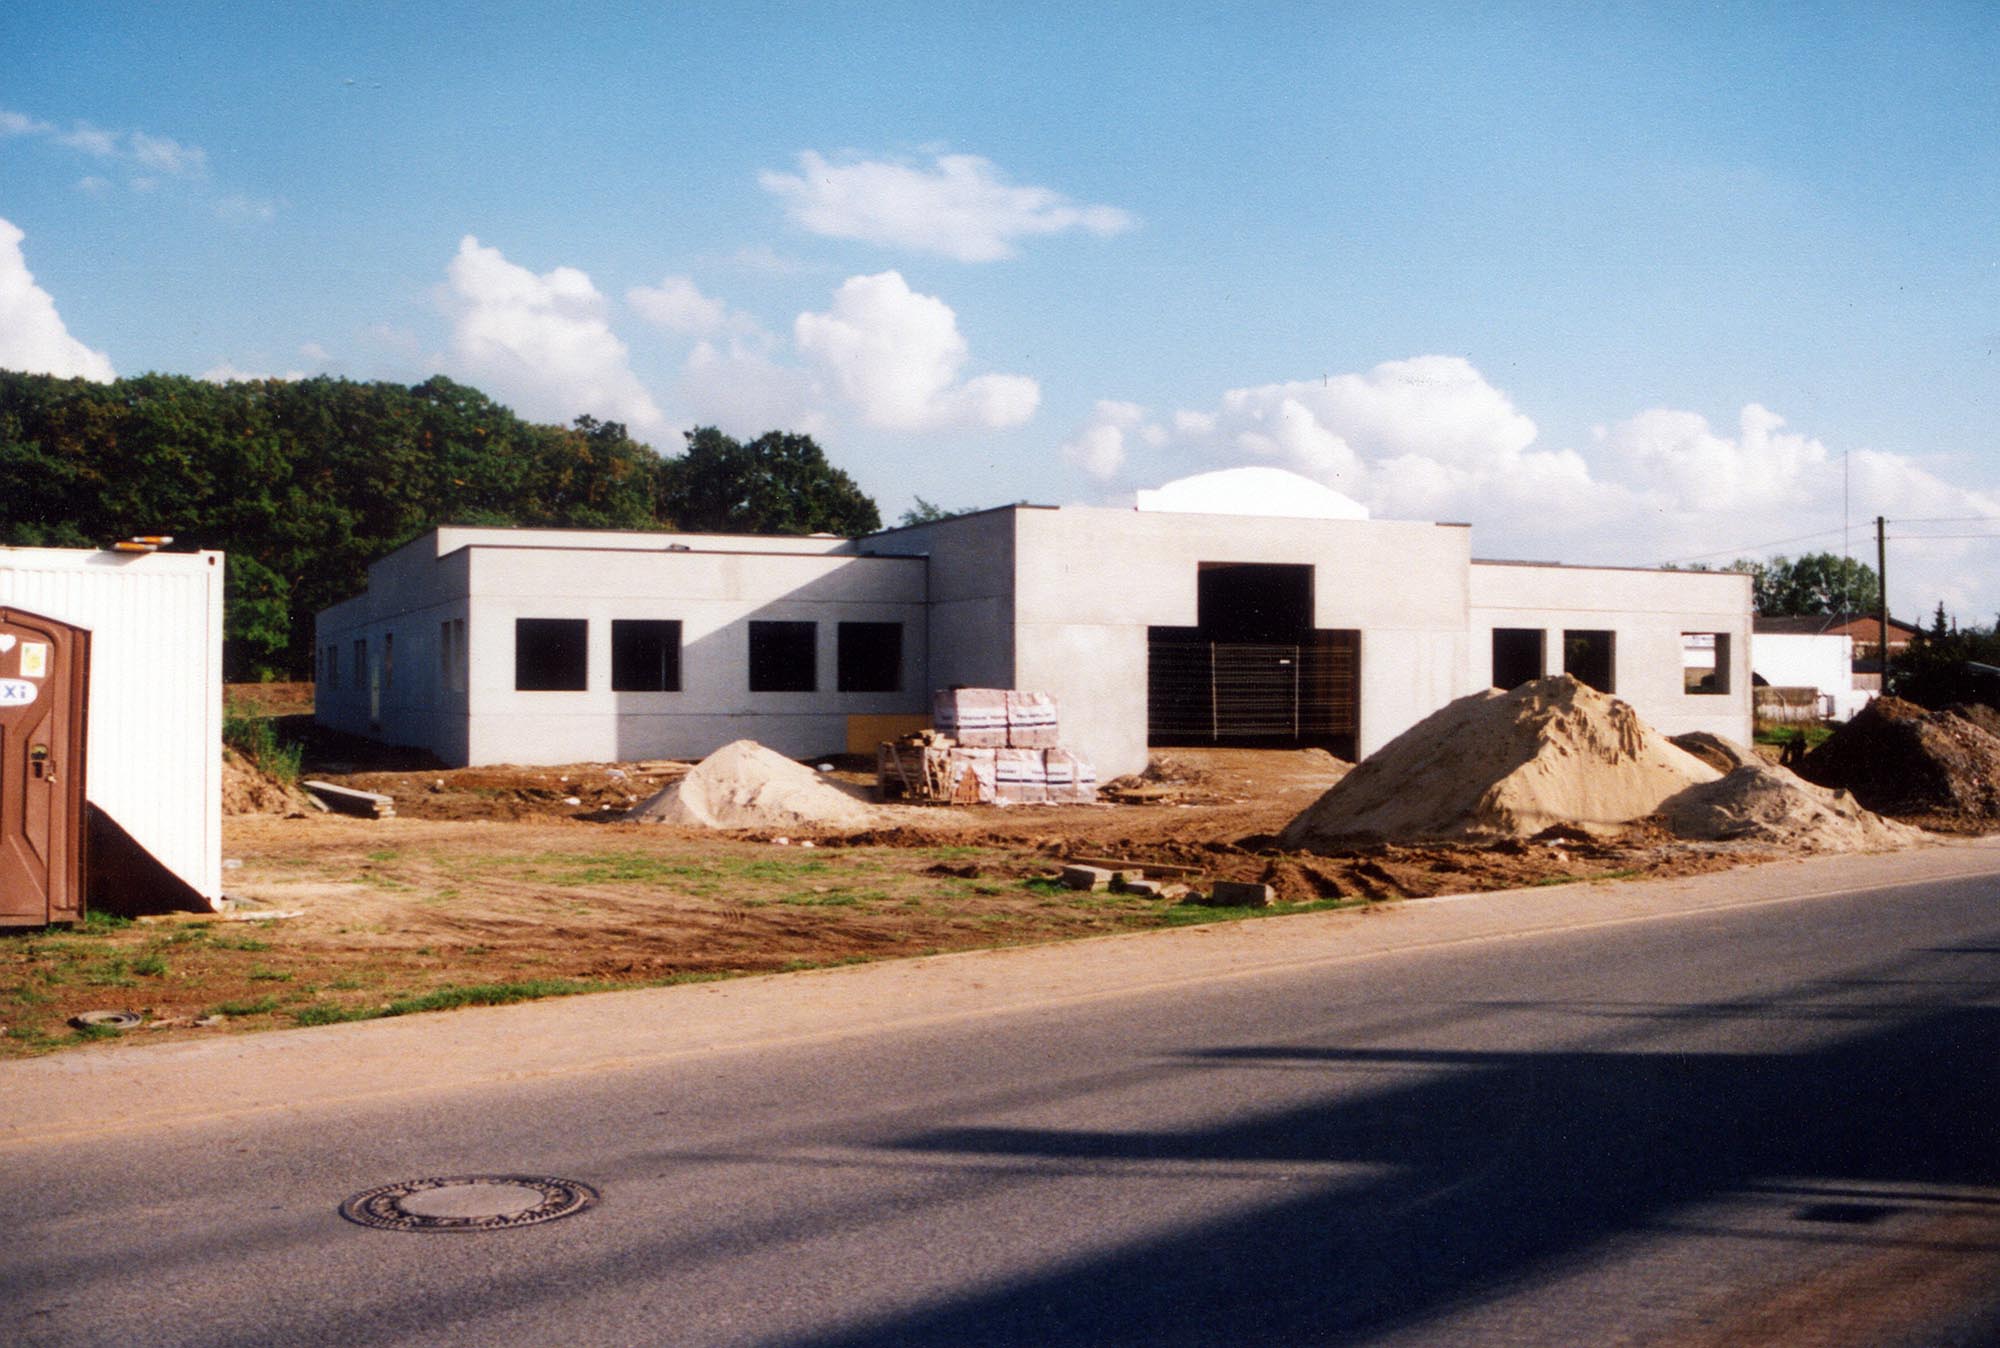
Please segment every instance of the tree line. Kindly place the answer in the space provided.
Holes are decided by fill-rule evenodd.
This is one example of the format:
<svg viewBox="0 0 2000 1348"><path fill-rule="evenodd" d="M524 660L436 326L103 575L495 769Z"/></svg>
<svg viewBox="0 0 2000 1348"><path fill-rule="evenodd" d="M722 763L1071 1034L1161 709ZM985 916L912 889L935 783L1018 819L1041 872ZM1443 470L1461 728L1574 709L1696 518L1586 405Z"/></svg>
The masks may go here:
<svg viewBox="0 0 2000 1348"><path fill-rule="evenodd" d="M155 374L104 383L0 371L0 545L98 548L132 535L173 535L176 548L226 550L225 665L230 678L311 677L313 615L363 588L367 564L435 526L449 524L861 535L881 527L877 505L806 436L774 431L742 444L709 426L689 431L684 452L664 457L618 424L583 416L567 427L529 422L478 390L438 376L414 385L324 377L227 383Z"/></svg>

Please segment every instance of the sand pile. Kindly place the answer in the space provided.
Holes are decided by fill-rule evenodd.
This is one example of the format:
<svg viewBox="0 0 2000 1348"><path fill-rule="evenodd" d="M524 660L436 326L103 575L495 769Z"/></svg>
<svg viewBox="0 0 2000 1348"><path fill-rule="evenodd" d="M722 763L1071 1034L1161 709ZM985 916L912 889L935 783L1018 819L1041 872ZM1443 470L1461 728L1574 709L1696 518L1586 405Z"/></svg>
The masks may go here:
<svg viewBox="0 0 2000 1348"><path fill-rule="evenodd" d="M1399 839L1530 836L1556 824L1603 830L1654 813L1665 799L1691 786L1719 779L1719 771L1674 745L1640 719L1630 706L1564 675L1524 684L1510 692L1490 690L1453 701L1370 756L1289 824L1279 838L1283 846L1302 849L1364 834Z"/></svg>
<svg viewBox="0 0 2000 1348"><path fill-rule="evenodd" d="M1983 829L2000 822L2000 739L1955 710L1929 711L1898 698L1877 698L1798 765L1799 775L1821 786L1844 789L1871 810Z"/></svg>
<svg viewBox="0 0 2000 1348"><path fill-rule="evenodd" d="M1696 731L1670 737L1670 742L1725 774L1732 772L1738 768L1765 762L1752 749L1728 738L1705 731Z"/></svg>
<svg viewBox="0 0 2000 1348"><path fill-rule="evenodd" d="M814 770L749 740L738 740L718 749L680 779L625 816L628 820L722 829L849 830L873 824L876 811Z"/></svg>
<svg viewBox="0 0 2000 1348"><path fill-rule="evenodd" d="M1667 800L1660 811L1669 828L1678 836L1688 839L1762 842L1802 851L1835 852L1881 850L1909 845L1924 837L1920 830L1884 819L1861 806L1849 792L1816 787L1782 766L1752 760L1719 780L1692 787Z"/></svg>

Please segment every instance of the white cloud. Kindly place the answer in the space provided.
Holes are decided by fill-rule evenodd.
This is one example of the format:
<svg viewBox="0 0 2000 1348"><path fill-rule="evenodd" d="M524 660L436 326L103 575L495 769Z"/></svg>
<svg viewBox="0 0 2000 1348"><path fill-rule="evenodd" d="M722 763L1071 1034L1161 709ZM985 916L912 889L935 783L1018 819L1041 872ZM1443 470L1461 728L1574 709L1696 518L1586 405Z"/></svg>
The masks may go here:
<svg viewBox="0 0 2000 1348"><path fill-rule="evenodd" d="M0 136L46 135L53 132L55 128L50 124L17 112L0 109Z"/></svg>
<svg viewBox="0 0 2000 1348"><path fill-rule="evenodd" d="M1064 458L1092 477L1102 481L1115 477L1128 459L1128 439L1136 438L1153 446L1163 443L1167 433L1157 423L1148 422L1146 409L1134 403L1099 399L1083 426L1060 448Z"/></svg>
<svg viewBox="0 0 2000 1348"><path fill-rule="evenodd" d="M1104 237L1133 228L1133 217L1116 207L1076 204L1049 188L1008 183L988 159L964 154L935 156L930 170L898 162L865 160L835 165L811 150L800 153L798 175L763 171L759 184L783 201L793 222L815 234L935 253L970 263L1013 257L1015 239L1081 230Z"/></svg>
<svg viewBox="0 0 2000 1348"><path fill-rule="evenodd" d="M86 175L74 185L77 190L94 197L101 197L110 192L113 186L109 179L96 175Z"/></svg>
<svg viewBox="0 0 2000 1348"><path fill-rule="evenodd" d="M722 345L706 340L697 342L684 364L677 393L692 422L716 425L727 433L746 437L779 428L817 435L826 432L829 418L816 395L813 378L804 370L773 361L765 343L733 339Z"/></svg>
<svg viewBox="0 0 2000 1348"><path fill-rule="evenodd" d="M26 235L5 218L0 218L0 369L109 381L117 376L108 358L71 337L50 295L35 283L20 247Z"/></svg>
<svg viewBox="0 0 2000 1348"><path fill-rule="evenodd" d="M157 136L135 130L126 134L126 151L132 161L144 169L174 176L203 177L207 172L207 154L201 147L181 143L164 136Z"/></svg>
<svg viewBox="0 0 2000 1348"><path fill-rule="evenodd" d="M656 434L667 426L661 410L630 367L628 349L608 325L606 301L582 270L560 266L540 276L506 259L497 248L483 246L467 234L449 266L445 304L452 321L451 356L460 370L527 415L566 421L583 414L621 421L643 434Z"/></svg>
<svg viewBox="0 0 2000 1348"><path fill-rule="evenodd" d="M1073 463L1101 478L1157 482L1185 471L1245 462L1279 463L1361 500L1379 517L1472 522L1480 556L1641 565L1775 552L1843 551L1843 510L1851 508L1854 554L1873 561L1868 522L1879 513L1891 519L1890 591L1895 606L1916 613L1940 599L1967 619L1986 622L2000 606L2000 570L1992 566L1991 541L1921 538L1929 532L2000 533L2000 492L1956 486L1909 457L1858 449L1847 455L1845 502L1842 456L1815 437L1787 429L1780 415L1754 402L1739 411L1731 428L1718 429L1697 412L1651 407L1597 431L1582 448L1540 448L1533 422L1466 360L1436 355L1384 363L1367 372L1228 390L1211 409L1186 409L1161 422L1129 404L1104 402L1063 450ZM1134 431L1159 431L1163 451L1140 461ZM1918 520L1971 518L1971 524L1924 526Z"/></svg>
<svg viewBox="0 0 2000 1348"><path fill-rule="evenodd" d="M956 428L1001 428L1026 422L1040 403L1037 381L1022 375L990 374L959 382L969 351L951 308L937 298L912 291L898 272L851 277L836 291L830 312L799 314L793 326L798 349L870 426L908 431Z"/></svg>
<svg viewBox="0 0 2000 1348"><path fill-rule="evenodd" d="M219 199L214 206L214 211L218 219L230 224L252 224L269 223L275 219L279 211L278 202L250 197L240 194L230 194Z"/></svg>
<svg viewBox="0 0 2000 1348"><path fill-rule="evenodd" d="M118 156L120 138L118 133L98 128L83 122L76 122L68 131L56 131L53 127L48 128L57 143L100 158L114 158Z"/></svg>
<svg viewBox="0 0 2000 1348"><path fill-rule="evenodd" d="M690 335L710 335L721 331L730 321L730 310L725 302L703 294L689 276L669 275L654 287L635 287L628 290L625 297L627 305L650 322L673 332Z"/></svg>

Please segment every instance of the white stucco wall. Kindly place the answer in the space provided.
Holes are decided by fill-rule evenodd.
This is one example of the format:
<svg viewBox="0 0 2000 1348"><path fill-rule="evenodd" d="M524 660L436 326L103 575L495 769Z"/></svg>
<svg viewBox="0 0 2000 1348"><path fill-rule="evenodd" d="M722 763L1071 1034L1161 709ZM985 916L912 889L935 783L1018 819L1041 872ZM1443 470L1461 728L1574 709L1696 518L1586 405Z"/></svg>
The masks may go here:
<svg viewBox="0 0 2000 1348"><path fill-rule="evenodd" d="M1773 687L1811 687L1834 698L1833 717L1837 720L1848 720L1875 695L1854 689L1852 667L1852 637L1839 634L1778 634L1762 633L1753 635L1752 662L1754 671Z"/></svg>
<svg viewBox="0 0 2000 1348"><path fill-rule="evenodd" d="M1683 572L1475 561L1472 565L1468 656L1472 688L1492 685L1492 631L1496 628L1542 629L1547 674L1562 672L1563 633L1567 630L1608 630L1615 633L1615 692L1656 728L1669 736L1703 729L1746 744L1752 736L1750 579L1737 573ZM1715 633L1729 638L1729 690L1723 694L1687 693L1682 679L1684 633Z"/></svg>
<svg viewBox="0 0 2000 1348"><path fill-rule="evenodd" d="M422 539L372 567L369 592L321 613L318 645L338 647L339 678L319 696L319 719L351 733L428 748L447 763L552 763L702 756L731 739L749 737L795 757L843 751L849 714L923 713L930 685L924 630L925 563L920 557L861 557L847 540L775 539L770 551L754 550L743 537L711 549L712 535L610 535L569 531L444 530L433 547ZM515 622L535 618L580 619L587 623L586 689L579 691L529 691L515 688ZM636 692L612 690L612 621L673 620L682 624L678 691ZM751 692L748 687L749 623L796 620L816 624L816 690L809 692ZM843 622L900 622L903 631L900 691L850 694L837 689L838 630ZM465 622L464 688L454 689L440 626L457 619ZM355 640L367 641L367 663L358 675L352 663ZM393 679L383 660L393 637Z"/></svg>
<svg viewBox="0 0 2000 1348"><path fill-rule="evenodd" d="M91 635L86 797L203 899L216 903L221 897L221 752L224 556L218 552L131 554L92 550L0 548L0 603L90 630Z"/></svg>
<svg viewBox="0 0 2000 1348"><path fill-rule="evenodd" d="M1063 739L1093 762L1101 780L1141 770L1147 759L1147 629L1151 626L1192 626L1197 621L1198 567L1206 561L1314 566L1314 626L1361 631L1360 753L1369 753L1460 691L1465 677L1468 530L1424 523L1212 516L1069 507L1017 511L1014 686L1050 692L1058 698Z"/></svg>

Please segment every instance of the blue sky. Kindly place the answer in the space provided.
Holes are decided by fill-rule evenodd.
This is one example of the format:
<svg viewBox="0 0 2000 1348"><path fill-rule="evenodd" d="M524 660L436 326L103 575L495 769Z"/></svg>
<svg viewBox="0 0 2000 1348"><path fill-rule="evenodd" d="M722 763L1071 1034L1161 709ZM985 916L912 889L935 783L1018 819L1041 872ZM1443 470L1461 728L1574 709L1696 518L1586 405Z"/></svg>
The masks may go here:
<svg viewBox="0 0 2000 1348"><path fill-rule="evenodd" d="M1987 622L2000 607L2000 543L1925 535L2000 534L2000 10L1992 6L1229 6L666 6L14 4L0 20L0 365L78 374L456 376L539 418L616 417L668 452L688 425L807 429L895 516L916 495L957 507L1011 500L1116 502L1172 476L1252 462L1305 471L1392 517L1471 520L1480 554L1639 564L1746 550L1873 549L1863 525L1890 516L1895 605Z"/></svg>

